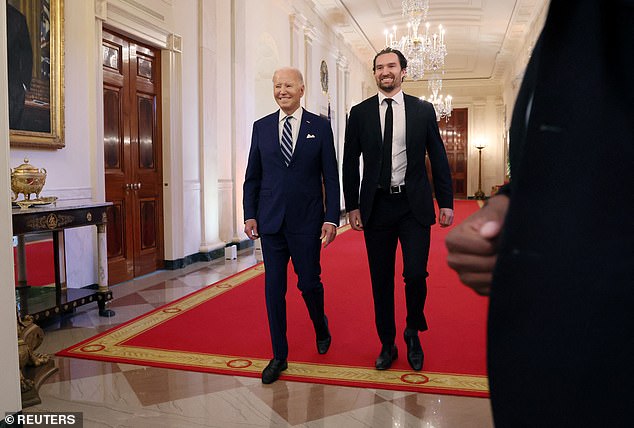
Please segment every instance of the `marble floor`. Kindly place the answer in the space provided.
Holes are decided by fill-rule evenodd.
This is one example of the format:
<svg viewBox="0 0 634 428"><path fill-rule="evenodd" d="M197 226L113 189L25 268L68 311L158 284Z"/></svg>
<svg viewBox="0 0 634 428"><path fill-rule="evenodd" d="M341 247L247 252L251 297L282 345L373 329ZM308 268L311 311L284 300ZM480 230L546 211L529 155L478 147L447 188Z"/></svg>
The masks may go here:
<svg viewBox="0 0 634 428"><path fill-rule="evenodd" d="M41 404L23 410L30 412L83 412L84 427L220 427L225 428L242 427L367 427L484 428L493 426L488 399L321 385L280 380L271 385L263 385L259 379L190 372L124 364L118 364L60 357L54 357L59 370L40 387ZM220 260L194 264L177 271L162 271L112 287L115 299L109 305L117 314L111 318L99 317L96 305L79 307L74 314L66 316L45 327L45 341L36 351L51 354L231 275L256 263L252 248L241 252L237 260L230 261Z"/></svg>

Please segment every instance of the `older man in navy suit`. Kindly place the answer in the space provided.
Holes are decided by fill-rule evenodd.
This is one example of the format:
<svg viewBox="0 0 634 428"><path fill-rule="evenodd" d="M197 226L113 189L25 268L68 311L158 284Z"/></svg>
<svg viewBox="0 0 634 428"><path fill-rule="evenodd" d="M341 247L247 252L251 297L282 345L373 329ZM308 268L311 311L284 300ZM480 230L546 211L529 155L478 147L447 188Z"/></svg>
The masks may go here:
<svg viewBox="0 0 634 428"><path fill-rule="evenodd" d="M332 339L324 311L324 290L320 277L320 251L322 238L325 247L335 239L340 212L340 196L338 171L332 131L328 121L299 107L305 89L301 72L293 68L281 68L273 75L274 97L281 109L254 122L251 145L245 179L243 200L246 235L253 240L261 237L265 268L265 295L273 353L273 358L262 373L262 383L269 384L275 381L287 367L288 345L286 334L286 314L287 266L290 258L298 278L298 285L315 329L317 350L321 355L328 351Z"/></svg>

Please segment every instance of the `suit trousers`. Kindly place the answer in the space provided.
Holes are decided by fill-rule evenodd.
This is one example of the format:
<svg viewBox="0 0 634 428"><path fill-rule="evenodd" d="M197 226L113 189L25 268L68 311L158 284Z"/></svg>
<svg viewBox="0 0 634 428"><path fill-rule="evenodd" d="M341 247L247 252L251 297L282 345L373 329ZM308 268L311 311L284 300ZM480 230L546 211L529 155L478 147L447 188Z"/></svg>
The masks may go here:
<svg viewBox="0 0 634 428"><path fill-rule="evenodd" d="M407 311L406 326L419 331L424 331L428 328L424 313L424 308L427 292L426 279L428 275L427 268L430 240L430 226L421 224L414 216L405 193L391 194L377 189L370 218L364 228L364 234L371 277L375 315L375 323L380 340L383 345L394 345L396 333L395 314L395 265L397 245L400 241L403 258L403 273Z"/></svg>
<svg viewBox="0 0 634 428"><path fill-rule="evenodd" d="M288 232L284 224L281 230L274 234L262 234L261 239L265 270L265 297L274 359L284 360L288 358L287 325L286 310L287 272L289 259L291 260L298 279L297 287L301 292L314 325L318 336L326 329L324 319L324 294L323 285L320 278L321 271L320 260L321 243L319 234L301 234Z"/></svg>

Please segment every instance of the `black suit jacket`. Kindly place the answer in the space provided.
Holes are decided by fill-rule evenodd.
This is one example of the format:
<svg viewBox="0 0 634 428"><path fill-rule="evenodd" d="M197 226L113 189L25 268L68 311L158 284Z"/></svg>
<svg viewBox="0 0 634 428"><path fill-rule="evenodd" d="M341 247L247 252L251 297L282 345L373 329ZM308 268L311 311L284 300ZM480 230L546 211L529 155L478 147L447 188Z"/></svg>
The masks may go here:
<svg viewBox="0 0 634 428"><path fill-rule="evenodd" d="M22 13L8 3L6 4L7 22L7 60L10 126L11 129L19 129L25 98L26 90L30 88L32 74L33 62L32 54L33 55L26 18Z"/></svg>
<svg viewBox="0 0 634 428"><path fill-rule="evenodd" d="M489 315L489 374L495 423L500 427L547 426L631 426L631 405L634 401L634 273L634 82L631 75L634 68L634 1L552 0L545 26L528 68L512 119L510 203L492 288Z"/></svg>
<svg viewBox="0 0 634 428"><path fill-rule="evenodd" d="M424 225L435 224L435 211L433 203L431 186L428 179L425 163L425 153L429 155L432 171L436 199L441 208L453 208L453 194L451 176L444 145L441 139L434 109L432 105L415 97L404 94L406 122L406 139L407 167L405 177L406 193L415 217ZM346 129L343 164L343 187L346 211L360 209L363 223L367 223L370 216L380 172L382 139L378 94L365 100L351 109ZM359 160L363 154L363 181L360 183Z"/></svg>

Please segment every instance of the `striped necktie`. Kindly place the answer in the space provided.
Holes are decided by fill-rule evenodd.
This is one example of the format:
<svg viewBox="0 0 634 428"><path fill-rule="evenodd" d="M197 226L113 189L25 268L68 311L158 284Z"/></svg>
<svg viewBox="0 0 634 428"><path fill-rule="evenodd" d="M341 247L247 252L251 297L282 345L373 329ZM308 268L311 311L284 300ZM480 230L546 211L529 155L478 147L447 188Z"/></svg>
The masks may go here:
<svg viewBox="0 0 634 428"><path fill-rule="evenodd" d="M290 163L291 159L293 150L292 141L292 126L290 121L293 116L287 116L284 123L282 136L281 143L281 151L285 161L287 167Z"/></svg>

